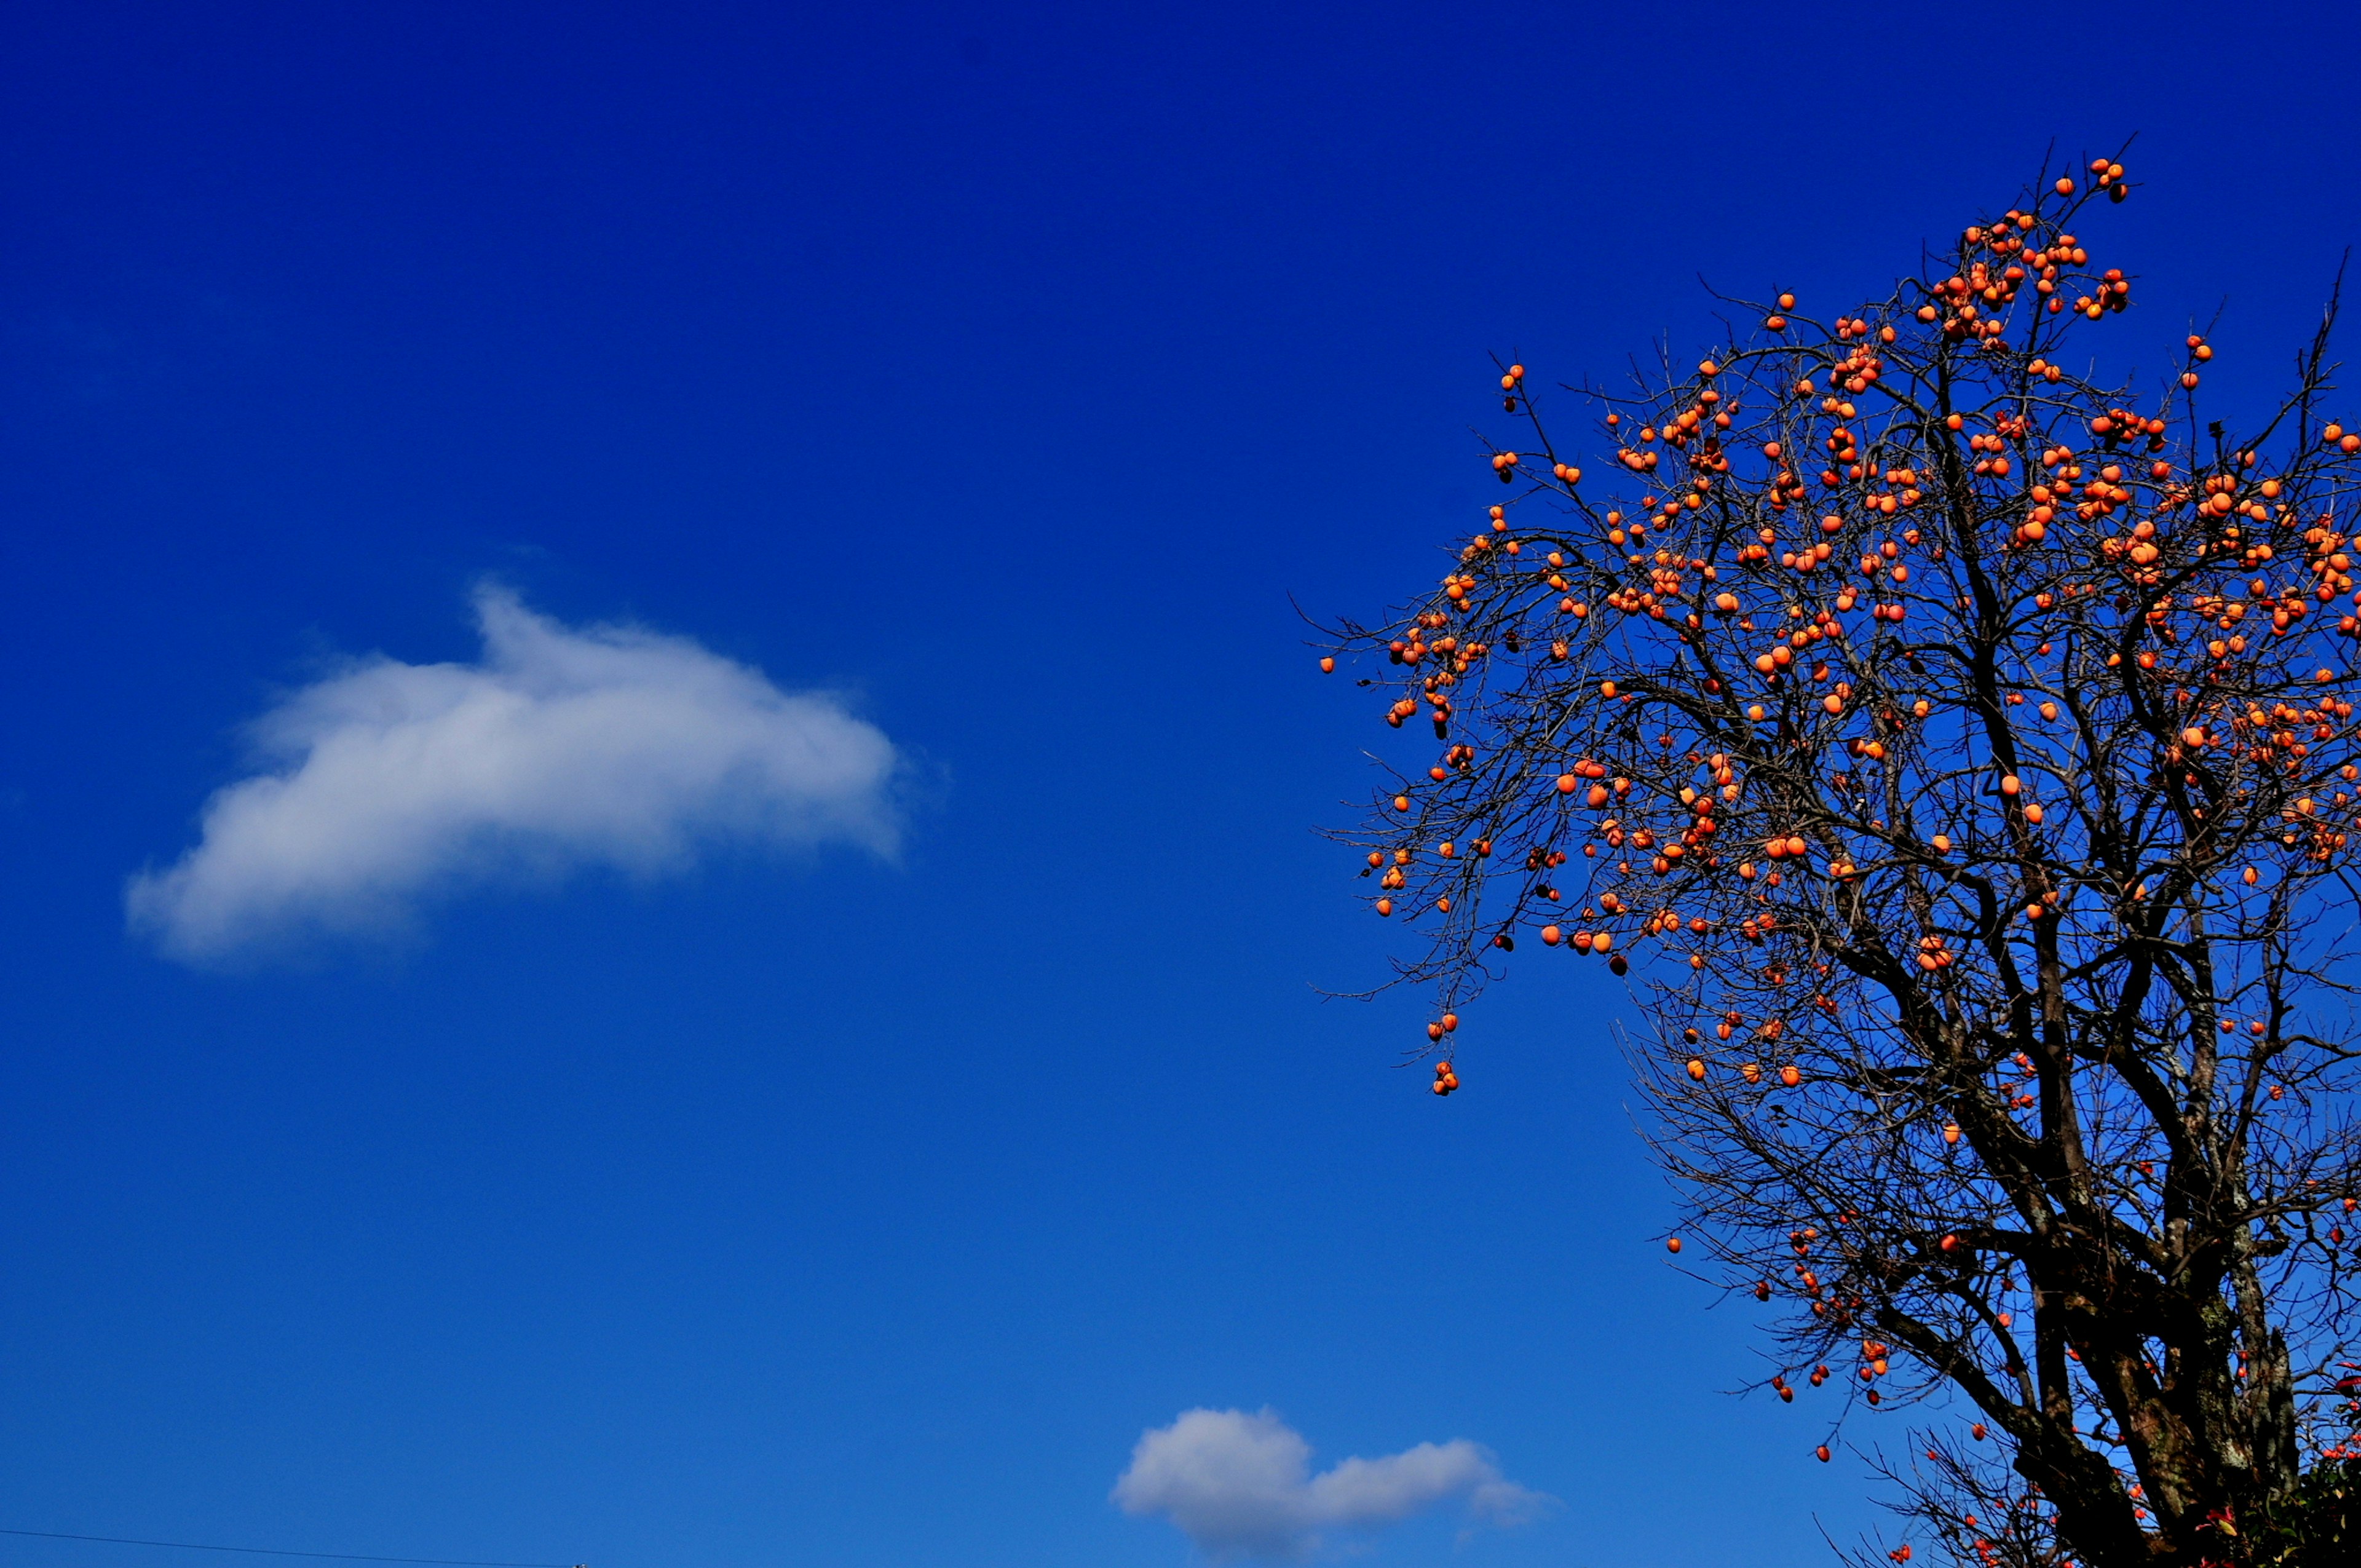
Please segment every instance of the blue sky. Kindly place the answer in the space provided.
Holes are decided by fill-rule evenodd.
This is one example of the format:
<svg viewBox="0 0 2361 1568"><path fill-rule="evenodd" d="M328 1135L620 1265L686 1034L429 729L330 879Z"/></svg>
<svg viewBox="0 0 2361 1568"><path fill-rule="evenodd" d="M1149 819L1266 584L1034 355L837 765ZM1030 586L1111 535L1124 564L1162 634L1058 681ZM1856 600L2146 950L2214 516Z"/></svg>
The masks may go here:
<svg viewBox="0 0 2361 1568"><path fill-rule="evenodd" d="M1867 1519L1858 1464L1813 1464L1819 1413L1722 1393L1755 1374L1745 1321L1665 1266L1665 1197L1631 1130L1604 973L1521 973L1469 1015L1453 1100L1425 1094L1416 996L1323 1003L1378 975L1385 948L1344 853L1311 832L1366 789L1379 705L1317 674L1292 606L1365 613L1412 589L1485 503L1493 350L1565 379L1712 330L1697 279L1838 303L1914 264L1920 243L2011 199L2043 153L2137 144L2103 243L2144 280L2119 368L2147 365L2222 303L2213 381L2265 391L2360 231L2351 40L2324 12L2242 7L2235 49L2212 11L2159 6L2033 57L2009 29L1939 31L1924 10L1834 7L126 6L95 2L0 16L0 1527L346 1552L599 1564L1184 1564L1196 1548L1362 1550L1366 1564L1805 1563ZM343 747L245 838L200 814L241 781L303 766ZM0 1537L0 1562L94 1566L167 1554ZM1201 1439L1254 1485L1217 1497L1156 1469Z"/></svg>

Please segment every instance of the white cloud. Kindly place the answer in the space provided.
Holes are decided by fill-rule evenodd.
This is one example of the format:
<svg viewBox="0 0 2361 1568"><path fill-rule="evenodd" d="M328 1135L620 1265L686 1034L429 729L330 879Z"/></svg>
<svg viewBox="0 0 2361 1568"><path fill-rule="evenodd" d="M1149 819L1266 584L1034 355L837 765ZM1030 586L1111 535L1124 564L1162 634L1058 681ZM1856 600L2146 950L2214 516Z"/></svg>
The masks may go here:
<svg viewBox="0 0 2361 1568"><path fill-rule="evenodd" d="M1422 1444L1378 1459L1347 1458L1317 1476L1311 1475L1309 1444L1273 1412L1197 1409L1183 1413L1170 1426L1145 1431L1113 1494L1114 1500L1133 1515L1163 1514L1214 1561L1241 1557L1299 1559L1319 1549L1323 1530L1356 1530L1393 1523L1446 1502L1463 1499L1472 1518L1504 1526L1532 1519L1550 1499L1503 1479L1488 1451L1466 1440Z"/></svg>
<svg viewBox="0 0 2361 1568"><path fill-rule="evenodd" d="M202 810L202 840L167 869L132 876L126 896L129 921L183 960L212 960L301 932L368 932L406 926L423 901L460 886L544 878L583 865L648 874L689 864L700 845L718 839L789 846L846 840L890 854L896 830L889 793L898 758L887 737L827 695L782 692L760 673L682 639L618 625L570 629L526 609L506 591L489 587L476 596L484 651L478 663L413 665L381 656L356 662L289 696L252 726L260 771L215 793Z"/></svg>

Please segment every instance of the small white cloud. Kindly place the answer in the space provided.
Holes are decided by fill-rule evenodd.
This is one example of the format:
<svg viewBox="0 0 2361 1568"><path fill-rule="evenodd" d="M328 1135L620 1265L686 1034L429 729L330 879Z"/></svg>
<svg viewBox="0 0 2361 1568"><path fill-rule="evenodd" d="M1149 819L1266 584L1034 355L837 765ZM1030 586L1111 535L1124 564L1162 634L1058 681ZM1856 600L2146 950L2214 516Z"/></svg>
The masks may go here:
<svg viewBox="0 0 2361 1568"><path fill-rule="evenodd" d="M1470 1516L1483 1522L1510 1526L1532 1519L1550 1499L1503 1479L1489 1452L1466 1440L1425 1443L1378 1459L1347 1458L1315 1477L1310 1471L1311 1449L1302 1437L1267 1409L1259 1413L1199 1409L1182 1413L1170 1426L1144 1432L1112 1498L1133 1515L1163 1514L1214 1561L1235 1558L1301 1559L1320 1548L1323 1530L1361 1530L1393 1523L1454 1500L1464 1500Z"/></svg>
<svg viewBox="0 0 2361 1568"><path fill-rule="evenodd" d="M827 695L784 693L760 673L685 640L631 627L568 628L523 608L511 593L489 587L476 597L484 652L478 663L412 665L382 656L357 662L293 694L252 726L262 770L214 794L202 813L202 840L167 869L132 876L126 894L129 922L182 960L208 961L302 931L368 932L406 926L423 900L459 886L547 877L578 866L602 866L645 875L690 863L699 844L720 838L787 846L845 840L890 854L896 834L889 792L898 761L889 739Z"/></svg>

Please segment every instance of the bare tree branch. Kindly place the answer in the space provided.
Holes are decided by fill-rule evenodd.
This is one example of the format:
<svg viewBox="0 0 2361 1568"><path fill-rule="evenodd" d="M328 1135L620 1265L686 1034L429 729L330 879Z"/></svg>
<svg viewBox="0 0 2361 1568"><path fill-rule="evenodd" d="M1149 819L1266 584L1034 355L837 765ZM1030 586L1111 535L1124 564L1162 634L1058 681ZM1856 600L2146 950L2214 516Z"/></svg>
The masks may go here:
<svg viewBox="0 0 2361 1568"><path fill-rule="evenodd" d="M1593 416L1578 442L1543 422L1521 366L1503 367L1500 395L1520 435L1491 456L1506 493L1431 592L1378 628L1335 627L1334 657L1381 661L1394 729L1431 724L1440 754L1389 781L1355 830L1374 908L1420 934L1397 979L1436 991L1435 1051L1516 945L1600 959L1635 985L1650 1033L1632 1055L1708 1276L1761 1300L1787 1371L1861 1415L1940 1396L1973 1420L1911 1440L1926 1461L1888 1468L1934 1545L1964 1563L2241 1562L2237 1520L2266 1519L2316 1459L2361 1452L2350 1360L2361 1142L2343 1096L2360 1046L2342 964L2355 910L2346 861L2361 791L2361 734L2353 702L2359 435L2331 421L2333 302L2284 400L2239 439L2197 408L2211 345L2192 334L2166 384L2142 393L2076 372L2068 338L2117 330L2134 280L2092 260L2076 228L2127 190L2119 162L2098 159L2092 189L2049 179L1877 302L1818 323L1785 297L1744 308L1762 326L1685 370L1636 367L1628 390L1566 388Z"/></svg>

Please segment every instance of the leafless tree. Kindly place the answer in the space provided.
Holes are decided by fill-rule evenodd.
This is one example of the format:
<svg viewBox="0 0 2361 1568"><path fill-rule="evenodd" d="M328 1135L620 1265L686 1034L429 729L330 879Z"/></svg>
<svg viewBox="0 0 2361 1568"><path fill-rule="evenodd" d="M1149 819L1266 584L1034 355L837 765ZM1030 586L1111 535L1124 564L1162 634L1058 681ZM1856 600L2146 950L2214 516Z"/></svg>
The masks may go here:
<svg viewBox="0 0 2361 1568"><path fill-rule="evenodd" d="M1981 1564L2174 1564L2257 1560L2260 1525L2308 1470L2360 1453L2351 1345L2361 1145L2345 1094L2357 1044L2344 961L2354 908L2350 850L2361 761L2353 700L2356 544L2348 535L2361 441L2331 419L2330 305L2281 401L2231 432L2202 405L2210 344L2174 333L2169 372L2147 391L2098 381L2084 338L2123 333L2135 281L2090 257L2081 229L2128 191L2120 163L2102 158L1974 225L1885 298L1822 320L1790 297L1724 302L1748 324L1692 367L1665 359L1622 388L1565 387L1578 418L1549 424L1522 366L1504 366L1499 396L1518 434L1491 455L1503 497L1431 590L1381 626L1336 626L1330 652L1389 694L1385 722L1437 745L1383 787L1355 842L1376 910L1416 930L1398 975L1437 992L1429 1047L1444 1057L1463 1010L1516 951L1588 957L1631 977L1646 1028L1633 1056L1686 1212L1672 1247L1722 1288L1764 1302L1779 1398L1825 1401L1828 1427L1913 1405L1922 1421L1889 1468L1921 1549Z"/></svg>

